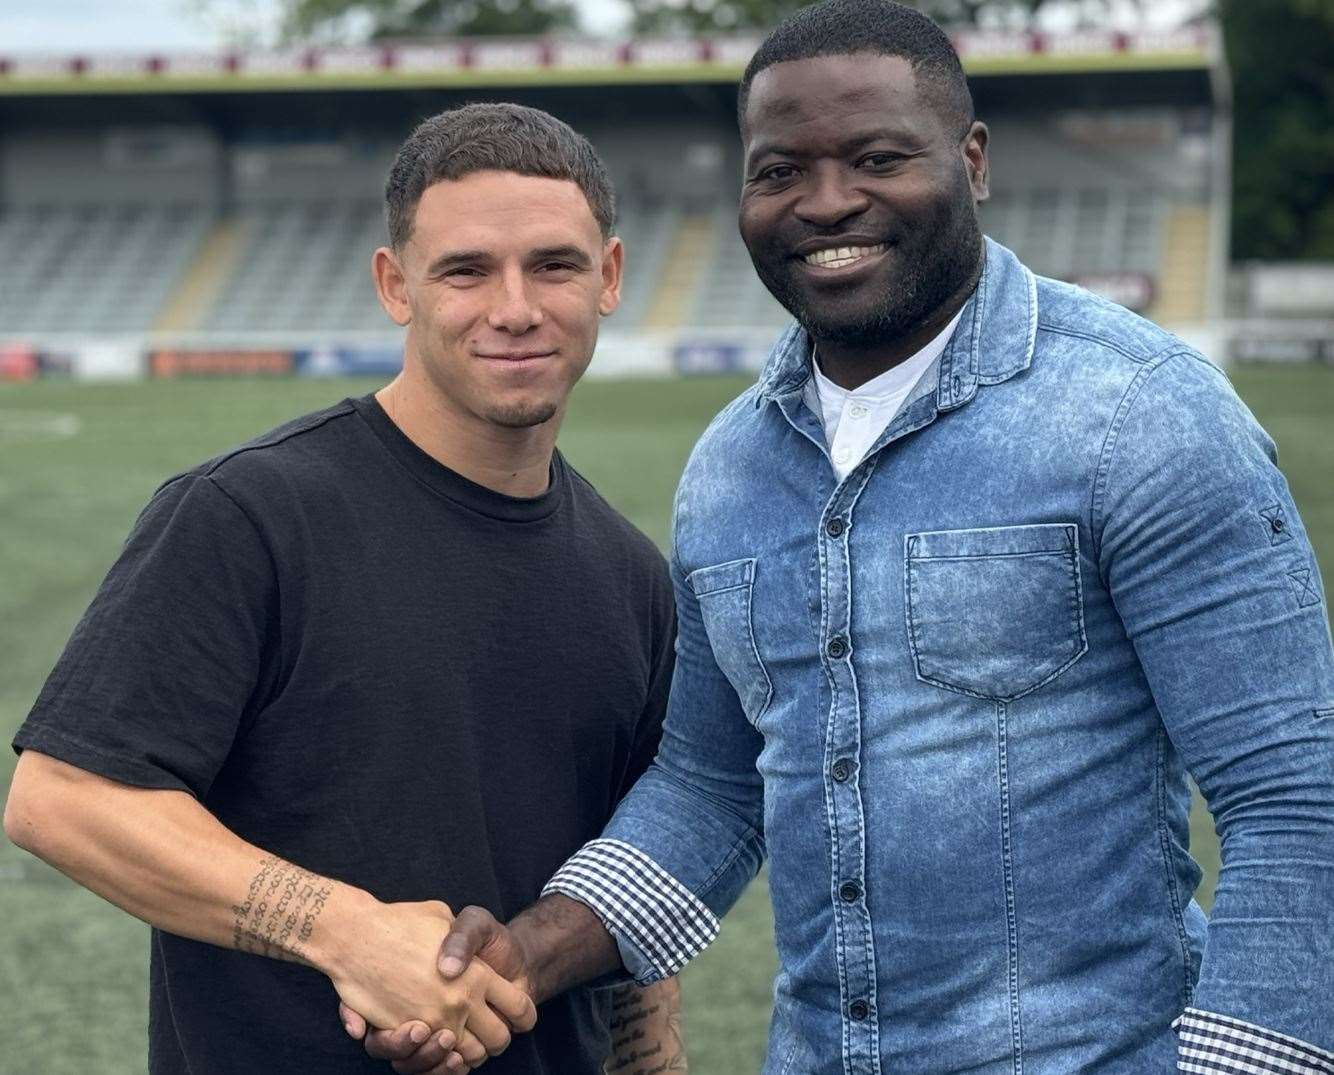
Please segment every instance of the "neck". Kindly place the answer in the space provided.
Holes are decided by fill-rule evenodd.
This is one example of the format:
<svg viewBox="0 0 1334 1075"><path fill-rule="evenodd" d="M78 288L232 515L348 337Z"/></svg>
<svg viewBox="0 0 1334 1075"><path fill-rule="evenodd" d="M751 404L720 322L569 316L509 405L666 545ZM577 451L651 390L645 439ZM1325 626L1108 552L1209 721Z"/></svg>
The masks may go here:
<svg viewBox="0 0 1334 1075"><path fill-rule="evenodd" d="M968 301L976 287L981 271L981 264L961 287L916 327L898 337L863 346L817 339L813 340L822 371L829 380L845 390L852 391L916 354L943 330Z"/></svg>
<svg viewBox="0 0 1334 1075"><path fill-rule="evenodd" d="M543 494L549 486L551 461L564 408L542 425L519 428L502 427L463 409L445 395L409 360L397 378L376 393L376 398L389 417L412 442L438 462L471 481L499 493L516 497L533 497Z"/></svg>

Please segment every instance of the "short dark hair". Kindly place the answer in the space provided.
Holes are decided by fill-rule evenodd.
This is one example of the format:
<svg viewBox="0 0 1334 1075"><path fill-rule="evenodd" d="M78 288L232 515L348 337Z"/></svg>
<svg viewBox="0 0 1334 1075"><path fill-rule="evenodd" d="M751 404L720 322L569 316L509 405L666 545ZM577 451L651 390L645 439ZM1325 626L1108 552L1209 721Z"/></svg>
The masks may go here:
<svg viewBox="0 0 1334 1075"><path fill-rule="evenodd" d="M589 141L561 120L541 110L512 103L475 103L444 111L422 122L399 148L386 181L385 193L387 226L391 246L398 250L411 238L416 208L426 188L441 180L456 180L479 171L502 171L522 175L574 181L583 192L605 238L611 236L615 223L615 197L606 168Z"/></svg>
<svg viewBox="0 0 1334 1075"><path fill-rule="evenodd" d="M749 61L741 80L738 96L738 120L744 133L746 109L752 82L760 72L775 64L824 56L866 53L903 57L911 63L920 88L932 99L946 123L957 129L961 138L974 121L973 103L961 63L947 35L935 22L917 10L892 0L824 0L793 12L770 33Z"/></svg>

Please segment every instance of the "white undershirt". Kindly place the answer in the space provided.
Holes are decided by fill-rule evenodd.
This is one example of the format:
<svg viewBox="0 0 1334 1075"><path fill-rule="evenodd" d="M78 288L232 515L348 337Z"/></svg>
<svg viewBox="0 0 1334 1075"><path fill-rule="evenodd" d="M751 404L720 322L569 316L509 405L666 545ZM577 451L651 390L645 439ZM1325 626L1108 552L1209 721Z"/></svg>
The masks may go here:
<svg viewBox="0 0 1334 1075"><path fill-rule="evenodd" d="M817 360L812 362L814 375L807 383L805 401L814 412L822 417L832 465L840 482L857 466L897 413L924 373L944 351L962 315L962 308L941 332L914 355L851 391L841 388L824 375Z"/></svg>

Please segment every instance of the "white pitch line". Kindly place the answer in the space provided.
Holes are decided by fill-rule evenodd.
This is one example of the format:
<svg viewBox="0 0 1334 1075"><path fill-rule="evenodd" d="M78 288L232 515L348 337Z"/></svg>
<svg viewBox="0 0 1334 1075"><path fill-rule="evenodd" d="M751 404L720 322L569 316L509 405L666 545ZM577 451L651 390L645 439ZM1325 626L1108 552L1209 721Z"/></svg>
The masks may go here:
<svg viewBox="0 0 1334 1075"><path fill-rule="evenodd" d="M78 416L71 413L51 411L0 409L0 440L48 439L63 439L77 436L81 430L81 422Z"/></svg>

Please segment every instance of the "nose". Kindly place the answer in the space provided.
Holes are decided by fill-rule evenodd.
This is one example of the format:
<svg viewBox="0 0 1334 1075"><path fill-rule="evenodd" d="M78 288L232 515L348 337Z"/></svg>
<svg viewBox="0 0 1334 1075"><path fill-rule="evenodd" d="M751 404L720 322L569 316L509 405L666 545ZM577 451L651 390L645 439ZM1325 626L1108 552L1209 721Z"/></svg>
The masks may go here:
<svg viewBox="0 0 1334 1075"><path fill-rule="evenodd" d="M847 219L866 211L869 206L868 199L841 167L816 168L808 180L804 191L795 203L794 212L803 221L820 228L832 228Z"/></svg>
<svg viewBox="0 0 1334 1075"><path fill-rule="evenodd" d="M488 324L493 329L513 335L520 335L541 324L544 316L540 307L533 299L528 282L522 269L509 269L501 275L498 290L488 316Z"/></svg>

